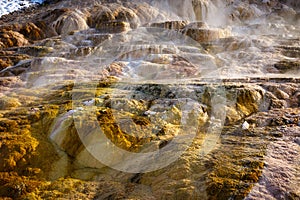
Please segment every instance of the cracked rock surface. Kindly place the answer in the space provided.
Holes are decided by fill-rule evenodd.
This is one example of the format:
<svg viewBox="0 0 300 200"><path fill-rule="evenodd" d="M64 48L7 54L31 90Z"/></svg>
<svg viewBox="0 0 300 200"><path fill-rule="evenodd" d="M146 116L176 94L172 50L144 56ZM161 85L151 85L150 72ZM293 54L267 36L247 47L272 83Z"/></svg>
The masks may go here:
<svg viewBox="0 0 300 200"><path fill-rule="evenodd" d="M62 1L47 1L42 5L6 15L0 17L0 198L9 199L202 199L300 199L300 129L299 4L294 1L271 0L267 1L229 1L205 0L173 2L168 0L146 1L123 1L105 0L104 1Z"/></svg>

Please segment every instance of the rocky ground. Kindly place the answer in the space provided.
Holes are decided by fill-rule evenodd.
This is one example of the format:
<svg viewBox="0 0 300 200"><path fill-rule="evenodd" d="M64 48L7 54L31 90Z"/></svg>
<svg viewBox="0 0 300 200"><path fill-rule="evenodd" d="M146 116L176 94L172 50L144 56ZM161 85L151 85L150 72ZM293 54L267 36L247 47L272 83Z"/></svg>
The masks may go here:
<svg viewBox="0 0 300 200"><path fill-rule="evenodd" d="M171 1L65 1L46 1L43 5L2 16L0 24L0 198L7 199L300 199L300 167L300 76L299 3L295 1L280 1L276 0L262 1L182 1L180 5ZM145 158L139 155L152 155Z"/></svg>

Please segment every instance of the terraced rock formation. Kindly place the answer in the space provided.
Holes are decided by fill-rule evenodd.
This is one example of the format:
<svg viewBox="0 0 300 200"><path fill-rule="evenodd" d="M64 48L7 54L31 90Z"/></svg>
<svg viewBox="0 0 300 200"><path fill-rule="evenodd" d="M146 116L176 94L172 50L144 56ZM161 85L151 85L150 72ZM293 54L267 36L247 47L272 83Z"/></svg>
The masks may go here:
<svg viewBox="0 0 300 200"><path fill-rule="evenodd" d="M300 165L299 160L300 142L299 13L299 4L291 2L274 0L266 1L184 1L180 2L166 1L74 1L49 1L40 7L4 16L0 20L0 130L0 197L6 199L300 199Z"/></svg>

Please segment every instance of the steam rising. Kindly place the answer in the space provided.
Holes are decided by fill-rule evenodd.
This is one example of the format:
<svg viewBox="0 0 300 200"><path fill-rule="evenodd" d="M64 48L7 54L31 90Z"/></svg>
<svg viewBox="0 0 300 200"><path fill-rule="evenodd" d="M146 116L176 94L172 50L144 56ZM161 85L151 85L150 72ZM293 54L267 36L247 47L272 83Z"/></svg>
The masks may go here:
<svg viewBox="0 0 300 200"><path fill-rule="evenodd" d="M276 1L258 1L254 4L236 0L232 1L210 0L185 0L181 1L165 0L151 0L145 1L137 0L133 0L122 4L135 12L138 19L134 19L138 27L148 26L152 23L156 23L168 21L183 20L189 23L197 21L204 22L206 30L217 27L223 29L231 30L232 36L207 43L198 45L205 47L204 56L197 57L196 62L205 63L202 67L210 68L211 63L217 67L223 78L256 77L299 77L299 68L293 68L285 70L280 70L275 66L279 63L286 62L296 66L300 62L297 48L300 44L299 39L300 32L299 3L292 1L282 1L287 4L273 3ZM66 52L76 50L78 41L86 41L86 46L88 49L91 42L85 39L91 30L86 30L63 38L67 45L60 47L52 46L56 49L53 54L49 55L39 64L33 62L31 70L26 75L29 85L39 87L45 83L54 83L58 81L68 80L76 75L89 73L89 71L82 68L81 65L87 65L82 62L83 58L78 56L78 60L71 58L65 57ZM66 2L68 7L76 6L78 9L79 1ZM128 38L127 31L118 35L126 41ZM130 67L126 70L131 73L131 77L135 76L136 71L131 70ZM36 71L40 71L38 80L34 79ZM140 9L142 8L148 11L146 17ZM146 66L149 55L141 63ZM98 1L91 1L96 6L102 3ZM145 35L144 40L153 40ZM61 63L65 63L64 67L54 67L61 66ZM72 70L69 70L68 66L72 66ZM108 36L108 41L112 39ZM99 48L103 47L100 43ZM209 58L209 62L205 61Z"/></svg>

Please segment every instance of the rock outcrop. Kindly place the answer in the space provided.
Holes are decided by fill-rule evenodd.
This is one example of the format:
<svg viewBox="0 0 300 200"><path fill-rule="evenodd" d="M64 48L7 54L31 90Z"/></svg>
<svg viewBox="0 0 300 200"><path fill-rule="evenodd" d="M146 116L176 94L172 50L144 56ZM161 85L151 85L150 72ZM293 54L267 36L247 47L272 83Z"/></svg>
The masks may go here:
<svg viewBox="0 0 300 200"><path fill-rule="evenodd" d="M85 19L82 18L83 14L82 12L76 10L74 11L70 11L63 14L58 17L51 25L58 35L63 35L68 34L74 31L79 31L88 29L88 26Z"/></svg>
<svg viewBox="0 0 300 200"><path fill-rule="evenodd" d="M272 0L268 1L211 1L201 0L176 2L168 0L152 1L139 1L49 0L39 7L3 16L0 21L0 198L11 199L209 199L299 199L300 102L299 55L299 28L297 19L299 4L291 1ZM219 20L220 16L227 16L225 20Z"/></svg>
<svg viewBox="0 0 300 200"><path fill-rule="evenodd" d="M27 39L21 34L17 32L9 30L10 31L4 31L0 33L1 38L0 42L1 48L6 48L15 46L19 47L20 46L28 45L29 43Z"/></svg>

